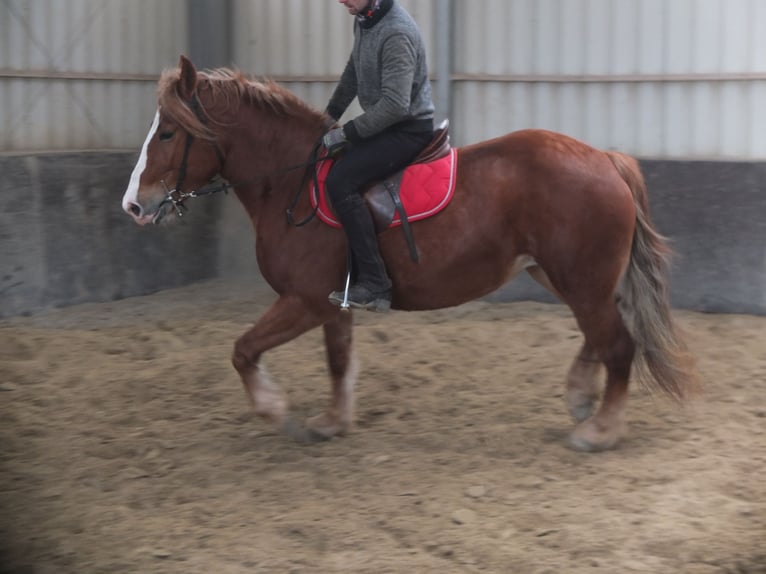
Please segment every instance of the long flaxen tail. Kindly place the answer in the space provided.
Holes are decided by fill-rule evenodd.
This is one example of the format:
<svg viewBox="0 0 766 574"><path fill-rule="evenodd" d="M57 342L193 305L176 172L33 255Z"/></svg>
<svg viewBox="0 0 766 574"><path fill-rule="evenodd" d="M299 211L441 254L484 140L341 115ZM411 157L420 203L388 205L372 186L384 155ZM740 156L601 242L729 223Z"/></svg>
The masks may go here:
<svg viewBox="0 0 766 574"><path fill-rule="evenodd" d="M668 267L672 252L665 238L657 232L650 220L646 185L638 163L634 158L617 152L606 152L616 169L629 186L636 206L636 223L630 260L619 290L619 309L624 321L636 344L635 372L639 380L651 389L658 389L680 401L695 393L699 387L694 358L686 346L672 317L668 281Z"/></svg>

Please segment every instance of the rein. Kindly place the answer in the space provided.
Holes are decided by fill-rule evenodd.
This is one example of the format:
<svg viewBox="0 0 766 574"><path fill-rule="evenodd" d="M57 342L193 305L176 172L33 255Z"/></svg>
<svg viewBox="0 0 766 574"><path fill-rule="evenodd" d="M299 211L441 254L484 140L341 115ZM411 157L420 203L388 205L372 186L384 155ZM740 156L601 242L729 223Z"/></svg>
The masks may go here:
<svg viewBox="0 0 766 574"><path fill-rule="evenodd" d="M186 175L189 152L195 137L188 131L178 178L174 189L169 189L165 181L160 180L167 194L158 207L162 208L165 204L171 204L180 218L188 208L184 203L187 199L196 198L221 192L228 193L228 190L245 183L251 183L267 179L271 176L304 168L305 170L297 191L294 195L287 210L287 218L289 223L296 227L301 227L307 224L315 217L319 206L318 201L310 214L301 221L296 222L293 215L293 211L298 202L309 173L311 171L314 184L314 194L318 193L319 185L316 170L309 170L308 167L313 167L329 158L329 156L318 157L322 144L321 136L314 146L307 161L292 165L265 175L234 183L225 182L216 184L212 181L200 189L187 192L183 192L183 185ZM190 106L197 117L204 125L208 123L195 92L190 102ZM221 169L226 158L217 142L211 142L215 149Z"/></svg>
<svg viewBox="0 0 766 574"><path fill-rule="evenodd" d="M293 211L298 202L308 175L309 171L307 168L304 173L298 188L292 199L286 212L288 223L295 227L301 227L307 224L315 217L319 207L318 196L314 207L309 215L301 221L296 222L293 216ZM317 157L322 144L322 138L320 138L313 148L308 161L303 164L305 166L315 166L329 158L329 156ZM319 193L319 184L317 170L313 168L312 173L312 179L314 184L313 189L315 196Z"/></svg>

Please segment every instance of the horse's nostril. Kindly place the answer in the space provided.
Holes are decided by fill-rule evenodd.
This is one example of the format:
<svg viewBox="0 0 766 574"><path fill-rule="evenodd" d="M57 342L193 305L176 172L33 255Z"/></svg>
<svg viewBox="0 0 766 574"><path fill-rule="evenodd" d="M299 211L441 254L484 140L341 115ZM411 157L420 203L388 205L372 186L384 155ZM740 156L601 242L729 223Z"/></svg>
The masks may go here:
<svg viewBox="0 0 766 574"><path fill-rule="evenodd" d="M136 217L140 217L142 214L142 210L140 206L132 202L129 206L129 210L132 215Z"/></svg>

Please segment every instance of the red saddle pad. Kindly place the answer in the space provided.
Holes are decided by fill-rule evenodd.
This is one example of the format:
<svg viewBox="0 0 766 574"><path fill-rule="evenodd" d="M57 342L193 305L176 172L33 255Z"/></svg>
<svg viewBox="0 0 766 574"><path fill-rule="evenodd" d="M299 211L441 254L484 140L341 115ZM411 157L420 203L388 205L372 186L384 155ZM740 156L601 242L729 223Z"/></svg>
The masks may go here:
<svg viewBox="0 0 766 574"><path fill-rule="evenodd" d="M404 169L399 191L401 201L410 222L420 220L436 214L448 205L454 194L457 166L457 150L453 147L447 156L430 162L411 165ZM320 189L318 195L312 187L311 199L312 207L317 208L317 214L320 220L334 227L342 227L331 208L325 189L325 180L334 160L325 160L321 165L317 174ZM401 220L397 211L390 227L401 225Z"/></svg>

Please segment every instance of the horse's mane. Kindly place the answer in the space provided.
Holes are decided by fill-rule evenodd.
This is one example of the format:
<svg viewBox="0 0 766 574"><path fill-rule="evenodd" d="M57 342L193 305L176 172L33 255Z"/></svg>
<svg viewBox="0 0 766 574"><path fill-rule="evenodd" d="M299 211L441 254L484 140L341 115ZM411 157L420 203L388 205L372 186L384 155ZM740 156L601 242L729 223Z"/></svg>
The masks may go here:
<svg viewBox="0 0 766 574"><path fill-rule="evenodd" d="M207 92L211 96L204 98L209 105L223 101L226 109L236 108L243 102L257 107L278 116L318 118L322 115L312 108L290 91L271 80L260 80L247 78L241 71L228 68L215 69L197 72L198 78L197 93ZM181 97L179 88L180 78L180 67L163 71L158 86L158 102L162 112L194 136L209 140L215 139L211 128L201 121L188 102ZM201 101L204 115L208 116Z"/></svg>

